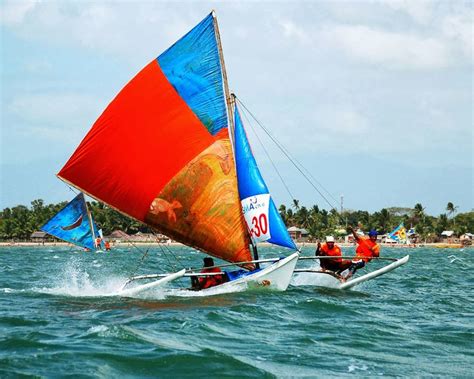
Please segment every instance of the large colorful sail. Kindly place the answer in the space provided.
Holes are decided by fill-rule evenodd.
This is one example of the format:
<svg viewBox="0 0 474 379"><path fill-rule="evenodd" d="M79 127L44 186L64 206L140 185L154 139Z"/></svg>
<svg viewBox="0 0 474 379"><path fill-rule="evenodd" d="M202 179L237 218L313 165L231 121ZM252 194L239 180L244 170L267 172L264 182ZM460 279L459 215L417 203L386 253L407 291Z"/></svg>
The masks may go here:
<svg viewBox="0 0 474 379"><path fill-rule="evenodd" d="M91 250L95 249L95 236L97 236L97 227L88 213L83 193L80 193L45 224L41 228L41 230L60 239Z"/></svg>
<svg viewBox="0 0 474 379"><path fill-rule="evenodd" d="M234 111L235 128L234 135L235 156L237 172L239 192L244 215L251 237L254 242L260 242L267 241L271 243L296 250L296 245L289 235L286 227L275 205L258 167L252 152L245 132L237 106L235 106Z"/></svg>
<svg viewBox="0 0 474 379"><path fill-rule="evenodd" d="M210 14L192 30L138 73L121 91L105 110L57 176L95 198L181 242L232 262L250 260L249 240L238 197L237 181L229 136L221 61L214 15Z"/></svg>

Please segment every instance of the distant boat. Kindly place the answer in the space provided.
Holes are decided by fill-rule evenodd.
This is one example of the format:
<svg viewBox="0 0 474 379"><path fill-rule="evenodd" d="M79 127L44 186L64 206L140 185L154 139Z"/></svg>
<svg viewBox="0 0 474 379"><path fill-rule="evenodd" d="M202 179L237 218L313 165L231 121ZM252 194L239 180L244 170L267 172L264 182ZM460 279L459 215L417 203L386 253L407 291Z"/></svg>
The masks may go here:
<svg viewBox="0 0 474 379"><path fill-rule="evenodd" d="M244 270L224 274L228 281L218 286L236 292L249 284L286 291L298 258L297 251L282 259L259 260L256 243L265 241L296 250L255 162L234 99L229 93L216 16L213 12L194 28L139 72L120 92L104 111L58 175L61 179L100 201L170 237L175 240L232 263L238 263ZM201 273L182 270L169 274L143 275L133 279L164 278L137 289L124 289L122 295L130 295L138 290L159 286L184 276L205 276ZM258 264L269 261L273 263L261 269Z"/></svg>
<svg viewBox="0 0 474 379"><path fill-rule="evenodd" d="M44 225L40 229L45 232L64 241L68 242L80 247L93 251L101 250L101 242L97 244L100 233L95 223L89 210L83 194L79 193L75 198L64 207Z"/></svg>
<svg viewBox="0 0 474 379"><path fill-rule="evenodd" d="M404 226L404 225L403 221L401 224L396 227L393 231L388 234L387 238L399 244L409 244L410 242L408 238L408 235Z"/></svg>

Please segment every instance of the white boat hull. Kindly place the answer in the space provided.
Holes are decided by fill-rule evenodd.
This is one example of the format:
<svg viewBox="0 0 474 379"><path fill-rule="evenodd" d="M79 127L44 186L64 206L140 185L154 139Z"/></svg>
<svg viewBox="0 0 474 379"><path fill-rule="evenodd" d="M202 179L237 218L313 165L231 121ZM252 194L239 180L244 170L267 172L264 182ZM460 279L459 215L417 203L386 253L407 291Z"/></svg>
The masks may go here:
<svg viewBox="0 0 474 379"><path fill-rule="evenodd" d="M165 286L168 283L172 281L180 278L184 275L186 270L184 269L166 276L158 280L148 283L130 288L123 289L116 294L118 296L127 297L131 297L148 290L154 289Z"/></svg>
<svg viewBox="0 0 474 379"><path fill-rule="evenodd" d="M350 279L345 282L342 281L333 276L323 272L317 273L298 274L293 281L292 284L297 286L302 285L308 285L345 290L345 289L349 289L357 285L385 274L407 263L409 259L409 255L408 255L390 264L379 269L359 277L355 277Z"/></svg>
<svg viewBox="0 0 474 379"><path fill-rule="evenodd" d="M220 285L198 291L180 291L181 293L185 292L195 294L199 294L199 296L209 296L224 293L240 292L252 288L259 288L280 291L285 291L289 285L299 256L298 252L291 255L268 266L257 272Z"/></svg>

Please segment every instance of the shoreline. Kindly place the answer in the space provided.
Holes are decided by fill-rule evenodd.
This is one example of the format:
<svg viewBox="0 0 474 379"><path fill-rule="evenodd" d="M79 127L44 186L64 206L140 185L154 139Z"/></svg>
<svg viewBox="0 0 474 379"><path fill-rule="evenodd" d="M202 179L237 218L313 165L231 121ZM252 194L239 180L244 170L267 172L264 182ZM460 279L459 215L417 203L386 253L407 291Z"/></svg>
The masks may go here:
<svg viewBox="0 0 474 379"><path fill-rule="evenodd" d="M389 248L413 249L425 247L442 248L468 248L473 246L467 246L457 243L452 243L439 242L435 243L424 243L407 245L397 244L386 244L380 243L379 245L383 248L391 247ZM71 247L75 245L65 242L0 242L0 248L11 247L66 247ZM127 242L115 242L111 244L112 248L115 246L120 247L129 245L132 243L136 245L145 246L187 246L178 242L168 242L164 243L144 241L133 241ZM311 247L316 248L317 243L313 242L304 242L302 243L297 243L297 245L300 249L306 247ZM337 243L341 247L352 247L356 244L348 243ZM266 243L261 243L257 246L273 246L272 244Z"/></svg>

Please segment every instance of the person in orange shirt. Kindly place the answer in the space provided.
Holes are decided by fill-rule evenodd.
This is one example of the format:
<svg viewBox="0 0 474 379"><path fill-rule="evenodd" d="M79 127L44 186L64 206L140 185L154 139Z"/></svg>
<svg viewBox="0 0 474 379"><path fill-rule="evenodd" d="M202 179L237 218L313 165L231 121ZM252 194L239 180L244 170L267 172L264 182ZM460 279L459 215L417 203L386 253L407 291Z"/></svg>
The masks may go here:
<svg viewBox="0 0 474 379"><path fill-rule="evenodd" d="M216 286L225 282L225 278L224 274L219 267L213 267L214 263L213 258L207 257L203 259L204 266L200 273L222 273L222 275L212 275L199 277L196 281L196 277L192 277L192 289L196 290L200 290Z"/></svg>
<svg viewBox="0 0 474 379"><path fill-rule="evenodd" d="M352 276L357 269L363 268L365 264L371 261L373 257L379 257L380 251L380 247L377 243L377 231L373 229L369 231L368 236L359 236L351 226L350 228L357 244L356 253L356 258L353 262L351 269L350 270Z"/></svg>
<svg viewBox="0 0 474 379"><path fill-rule="evenodd" d="M320 265L323 270L329 270L339 274L348 268L352 265L352 261L342 259L342 253L340 247L335 244L334 236L327 236L325 244L318 243L317 248L315 254L317 256L331 256L335 258L331 259L320 259Z"/></svg>

